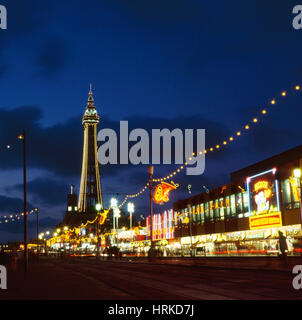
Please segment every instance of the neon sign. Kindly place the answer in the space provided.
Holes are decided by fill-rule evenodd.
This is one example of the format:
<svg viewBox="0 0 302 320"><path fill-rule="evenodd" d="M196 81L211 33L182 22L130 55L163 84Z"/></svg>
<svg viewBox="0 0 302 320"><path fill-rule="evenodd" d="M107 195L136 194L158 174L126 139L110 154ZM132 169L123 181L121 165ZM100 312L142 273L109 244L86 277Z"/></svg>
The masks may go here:
<svg viewBox="0 0 302 320"><path fill-rule="evenodd" d="M272 212L280 212L279 193L278 186L278 182L275 177L277 169L273 167L273 169L263 172L247 178L247 187L248 197L249 213L252 215L259 215L268 214Z"/></svg>
<svg viewBox="0 0 302 320"><path fill-rule="evenodd" d="M166 182L163 182L156 187L155 190L153 197L153 201L158 204L162 204L164 202L168 202L169 200L169 194L171 190L175 190L180 185L173 183L175 182L171 182L171 184L170 184Z"/></svg>
<svg viewBox="0 0 302 320"><path fill-rule="evenodd" d="M274 213L256 216L253 216L249 217L249 225L251 230L256 229L274 228L282 226L281 212L276 212Z"/></svg>

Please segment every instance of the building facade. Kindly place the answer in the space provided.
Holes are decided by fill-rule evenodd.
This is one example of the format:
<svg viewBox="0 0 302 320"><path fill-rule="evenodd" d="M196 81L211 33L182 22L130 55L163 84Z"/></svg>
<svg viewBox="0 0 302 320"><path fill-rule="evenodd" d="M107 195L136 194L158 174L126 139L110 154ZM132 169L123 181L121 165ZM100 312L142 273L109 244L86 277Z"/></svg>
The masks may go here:
<svg viewBox="0 0 302 320"><path fill-rule="evenodd" d="M232 173L230 184L197 195L174 203L173 209L177 217L175 224L175 237L179 239L182 247L187 255L191 249L196 254L224 255L257 254L279 254L279 231L286 235L289 253L300 254L302 250L301 240L302 236L301 229L301 179L300 175L302 164L302 145L273 157Z"/></svg>

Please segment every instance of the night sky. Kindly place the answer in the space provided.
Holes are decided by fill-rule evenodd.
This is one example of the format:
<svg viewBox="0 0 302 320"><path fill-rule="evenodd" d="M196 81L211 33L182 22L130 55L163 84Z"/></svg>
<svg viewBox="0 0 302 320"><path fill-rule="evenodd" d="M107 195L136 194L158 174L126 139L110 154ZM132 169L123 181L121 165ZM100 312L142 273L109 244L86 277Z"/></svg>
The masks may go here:
<svg viewBox="0 0 302 320"><path fill-rule="evenodd" d="M0 30L0 216L23 212L22 185L22 145L16 138L24 127L28 132L28 172L29 208L40 207L41 231L60 222L63 216L70 184L75 184L78 193L81 173L83 131L81 119L86 107L90 82L92 83L96 107L101 118L100 127L118 129L120 120L128 120L130 128L206 128L206 145L216 144L241 128L276 96L277 102L255 128L225 149L206 158L205 175L192 177L183 174L172 179L181 186L172 196L168 207L172 207L174 201L188 196L187 185L192 184L192 194L203 192L202 185L211 188L228 183L231 172L301 144L302 95L293 95L280 99L280 92L302 83L302 30L294 30L292 25L294 1L270 0L265 1L139 0L0 0L0 4L6 5L8 13L8 30ZM136 193L147 181L147 166L110 165L100 168L105 205L109 205L111 192ZM19 222L0 226L0 242L22 239L23 225ZM134 200L137 215L148 213L147 193ZM176 167L174 165L155 166L155 178L168 174ZM30 237L34 234L34 219L30 218ZM165 207L155 206L154 212L160 212ZM122 195L117 199L122 202Z"/></svg>

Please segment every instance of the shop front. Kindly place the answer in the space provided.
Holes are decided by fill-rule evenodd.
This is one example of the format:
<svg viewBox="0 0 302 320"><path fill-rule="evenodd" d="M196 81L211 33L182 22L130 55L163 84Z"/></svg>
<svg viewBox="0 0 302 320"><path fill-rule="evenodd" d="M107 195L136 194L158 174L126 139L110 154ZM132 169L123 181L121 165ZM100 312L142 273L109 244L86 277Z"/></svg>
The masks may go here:
<svg viewBox="0 0 302 320"><path fill-rule="evenodd" d="M300 255L302 252L302 234L300 225L294 225L292 226L286 226L275 228L270 228L259 230L251 230L217 234L204 235L189 237L185 237L181 238L181 251L183 256L191 256L190 250L192 248L194 256L251 256L256 255L260 256L277 255L280 253L279 248L279 230L285 235L288 248L288 255Z"/></svg>

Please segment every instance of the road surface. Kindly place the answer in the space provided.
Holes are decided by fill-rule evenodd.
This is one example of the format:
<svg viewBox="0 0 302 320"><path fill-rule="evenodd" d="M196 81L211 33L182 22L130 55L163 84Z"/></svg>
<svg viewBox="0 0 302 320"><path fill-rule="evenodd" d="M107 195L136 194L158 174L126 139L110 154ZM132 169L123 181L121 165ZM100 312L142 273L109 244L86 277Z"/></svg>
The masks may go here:
<svg viewBox="0 0 302 320"><path fill-rule="evenodd" d="M177 300L223 300L242 299L246 300L255 299L302 299L302 290L294 290L292 286L293 275L291 271L266 270L259 268L255 270L250 270L226 268L214 268L210 266L200 266L164 264L132 261L104 261L74 260L46 259L30 266L28 277L24 281L22 268L14 271L8 270L8 290L0 290L0 299L94 299L117 300L164 300L168 299Z"/></svg>

